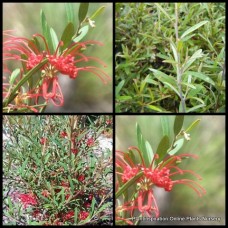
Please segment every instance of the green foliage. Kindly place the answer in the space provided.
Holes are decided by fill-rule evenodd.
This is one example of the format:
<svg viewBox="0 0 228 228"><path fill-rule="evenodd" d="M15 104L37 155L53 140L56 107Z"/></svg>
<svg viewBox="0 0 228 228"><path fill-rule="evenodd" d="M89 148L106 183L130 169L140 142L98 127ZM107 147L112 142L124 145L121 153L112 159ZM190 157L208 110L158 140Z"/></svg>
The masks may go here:
<svg viewBox="0 0 228 228"><path fill-rule="evenodd" d="M178 3L177 18L175 12L174 3L117 3L116 8L115 23L116 21L115 36L116 89L119 91L116 95L116 112L191 112L206 113L225 112L225 83L223 73L225 69L224 63L225 59L225 3ZM175 27L176 20L178 24L177 30ZM177 40L176 32L179 36Z"/></svg>
<svg viewBox="0 0 228 228"><path fill-rule="evenodd" d="M11 137L5 143L3 163L4 177L4 191L9 191L6 182L10 182L10 186L14 191L17 187L17 194L27 194L32 192L39 203L34 207L30 206L27 214L32 215L35 209L42 213L46 214L41 220L47 224L56 224L53 222L57 217L65 224L97 224L95 217L105 215L111 220L110 216L107 213L112 204L112 194L111 190L112 184L110 180L112 173L112 152L109 150L103 151L95 155L98 139L103 134L112 133L112 120L111 116L83 116L12 116L4 118L4 130ZM7 205L4 215L13 218L23 224L23 217L16 208L16 206L12 200L11 195L3 201ZM75 214L71 221L67 221L63 216L73 210ZM91 215L85 220L79 219L78 214L83 211ZM43 193L48 191L48 196ZM26 222L30 225L30 220ZM45 142L41 141L45 138Z"/></svg>

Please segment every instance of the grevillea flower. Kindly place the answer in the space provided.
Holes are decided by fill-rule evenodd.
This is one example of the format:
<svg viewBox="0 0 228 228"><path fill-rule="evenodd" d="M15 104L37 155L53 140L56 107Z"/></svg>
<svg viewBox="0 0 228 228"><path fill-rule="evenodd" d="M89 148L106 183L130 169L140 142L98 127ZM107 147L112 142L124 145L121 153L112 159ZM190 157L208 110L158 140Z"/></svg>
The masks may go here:
<svg viewBox="0 0 228 228"><path fill-rule="evenodd" d="M89 216L89 212L83 211L81 211L78 216L80 220L84 220Z"/></svg>
<svg viewBox="0 0 228 228"><path fill-rule="evenodd" d="M185 170L180 168L175 164L183 158L191 157L197 159L198 156L191 154L183 154L174 156L169 156L165 158L157 164L156 162L159 158L158 154L155 154L153 159L149 167L146 167L141 151L135 147L130 147L129 150L133 151L137 151L143 164L138 165L134 164L131 158L126 153L119 151L116 152L116 166L118 170L116 173L118 178L122 183L126 183L132 178L141 173L137 181L137 194L135 198L130 201L125 203L124 205L118 206L116 211L118 219L124 221L129 224L133 223L129 219L123 218L119 215L120 212L125 211L130 211L133 217L133 210L138 210L142 215L146 215L149 217L153 216L158 217L159 215L159 210L154 196L152 187L155 186L162 188L166 191L171 191L176 184L183 184L189 187L194 190L199 197L206 193L205 189L194 180L185 178L178 179L178 175L182 175L186 173L190 174L199 180L203 179L192 170ZM119 183L117 180L117 191L118 189ZM144 204L144 202L148 202Z"/></svg>
<svg viewBox="0 0 228 228"><path fill-rule="evenodd" d="M42 145L43 145L47 142L47 138L43 137L40 139L41 146Z"/></svg>
<svg viewBox="0 0 228 228"><path fill-rule="evenodd" d="M87 142L86 142L88 147L89 147L93 146L95 142L93 138L92 137L88 139Z"/></svg>
<svg viewBox="0 0 228 228"><path fill-rule="evenodd" d="M69 211L69 212L64 215L63 214L63 219L64 221L67 220L71 219L74 215L74 211Z"/></svg>
<svg viewBox="0 0 228 228"><path fill-rule="evenodd" d="M71 149L72 153L76 155L78 153L78 149L77 148L73 148Z"/></svg>
<svg viewBox="0 0 228 228"><path fill-rule="evenodd" d="M68 136L67 132L63 131L60 133L60 137L64 138Z"/></svg>
<svg viewBox="0 0 228 228"><path fill-rule="evenodd" d="M83 175L79 175L77 179L81 182L85 179L85 176Z"/></svg>
<svg viewBox="0 0 228 228"><path fill-rule="evenodd" d="M18 196L22 203L25 209L26 208L29 206L27 205L36 205L38 204L36 199L35 195L31 194L19 194Z"/></svg>
<svg viewBox="0 0 228 228"><path fill-rule="evenodd" d="M82 67L76 66L81 62L88 62L92 61L96 62L100 64L104 67L107 67L101 60L95 57L85 55L81 53L81 50L86 48L89 45L104 45L100 42L96 41L74 42L65 49L60 51L61 47L65 45L61 40L53 54L51 53L46 40L45 37L40 34L34 34L32 40L22 37L18 37L11 35L9 31L6 31L2 34L5 36L3 44L3 57L4 63L9 60L19 61L24 63L24 67L20 72L26 71L26 72L32 69L44 60L46 59L47 63L42 67L40 71L41 75L39 85L31 91L36 95L36 100L38 103L38 97L43 97L47 101L51 100L55 106L62 106L64 102L62 91L58 79L58 73L69 76L70 78L75 79L81 71L86 71L92 73L98 77L105 83L111 78L102 70L98 67L92 66L91 65ZM46 50L41 50L37 44L38 40L37 41L38 36L43 42Z"/></svg>

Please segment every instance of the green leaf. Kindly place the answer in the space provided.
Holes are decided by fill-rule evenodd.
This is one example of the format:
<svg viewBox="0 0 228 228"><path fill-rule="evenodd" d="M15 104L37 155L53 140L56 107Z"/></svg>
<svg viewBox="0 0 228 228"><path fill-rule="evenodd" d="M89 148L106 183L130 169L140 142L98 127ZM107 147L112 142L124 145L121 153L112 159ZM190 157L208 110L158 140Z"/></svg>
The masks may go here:
<svg viewBox="0 0 228 228"><path fill-rule="evenodd" d="M184 141L184 139L182 138L178 140L174 143L174 148L170 151L168 153L169 155L173 155L179 151L183 145Z"/></svg>
<svg viewBox="0 0 228 228"><path fill-rule="evenodd" d="M184 72L191 66L193 62L195 62L196 59L202 57L203 56L202 51L202 49L200 49L196 51L187 61L183 66L183 72Z"/></svg>
<svg viewBox="0 0 228 228"><path fill-rule="evenodd" d="M91 204L91 215L93 215L95 207L96 201L95 197L93 197Z"/></svg>
<svg viewBox="0 0 228 228"><path fill-rule="evenodd" d="M12 202L10 196L7 197L9 198L7 198L10 211L13 212L13 207Z"/></svg>
<svg viewBox="0 0 228 228"><path fill-rule="evenodd" d="M60 47L61 51L65 50L69 45L71 42L72 38L74 34L74 25L70 22L65 28L61 38L62 43L63 41L63 46Z"/></svg>
<svg viewBox="0 0 228 228"><path fill-rule="evenodd" d="M19 170L20 173L22 177L23 177L26 170L25 168L28 162L29 157L27 157L25 161L23 163Z"/></svg>
<svg viewBox="0 0 228 228"><path fill-rule="evenodd" d="M204 81L212 85L213 86L215 86L215 84L213 80L206 75L202 73L198 72L191 71L187 71L183 74L190 75L191 75Z"/></svg>
<svg viewBox="0 0 228 228"><path fill-rule="evenodd" d="M170 40L170 44L173 52L175 61L178 63L178 56L177 49L175 45L172 40Z"/></svg>
<svg viewBox="0 0 228 228"><path fill-rule="evenodd" d="M68 23L71 22L74 24L76 20L75 21L74 8L72 3L65 3L65 8L67 17L67 21Z"/></svg>
<svg viewBox="0 0 228 228"><path fill-rule="evenodd" d="M161 122L163 136L168 135L166 136L170 137L170 132L169 117L167 116L161 116L160 120Z"/></svg>
<svg viewBox="0 0 228 228"><path fill-rule="evenodd" d="M161 160L162 161L166 154L168 150L170 145L169 144L169 138L166 134L161 140L159 144L156 152L159 156L159 160L158 158L157 162L158 164Z"/></svg>
<svg viewBox="0 0 228 228"><path fill-rule="evenodd" d="M193 26L186 31L181 35L181 39L183 39L185 36L194 31L203 25L209 22L207 21L203 21Z"/></svg>
<svg viewBox="0 0 228 228"><path fill-rule="evenodd" d="M162 112L163 110L156 106L152 105L147 105L146 107L150 109L158 112Z"/></svg>
<svg viewBox="0 0 228 228"><path fill-rule="evenodd" d="M75 206L74 215L74 224L77 224L78 212L77 206L76 208Z"/></svg>
<svg viewBox="0 0 228 228"><path fill-rule="evenodd" d="M20 73L20 69L18 68L16 69L12 72L12 73L10 77L9 83L11 84L9 85L13 85L13 84L15 80L20 74L18 73Z"/></svg>
<svg viewBox="0 0 228 228"><path fill-rule="evenodd" d="M152 148L149 142L147 140L145 144L147 153L148 160L148 164L150 165L153 159L154 155Z"/></svg>
<svg viewBox="0 0 228 228"><path fill-rule="evenodd" d="M52 45L55 52L57 48L59 43L58 38L53 28L51 26L50 31L50 33L52 41ZM59 51L58 52L59 54Z"/></svg>
<svg viewBox="0 0 228 228"><path fill-rule="evenodd" d="M159 3L154 3L166 16L169 20L172 20L168 13L163 9Z"/></svg>
<svg viewBox="0 0 228 228"><path fill-rule="evenodd" d="M168 75L158 70L151 68L148 69L153 72L155 77L160 81L163 82L161 83L167 82L173 85L176 85L176 81L174 77Z"/></svg>
<svg viewBox="0 0 228 228"><path fill-rule="evenodd" d="M185 130L186 133L190 131L198 125L201 120L202 119L198 119L194 121L187 129L188 130Z"/></svg>
<svg viewBox="0 0 228 228"><path fill-rule="evenodd" d="M176 117L174 123L174 133L175 137L179 134L182 129L183 124L184 120L184 116L183 115L179 115L177 116Z"/></svg>
<svg viewBox="0 0 228 228"><path fill-rule="evenodd" d="M119 96L118 99L120 101L132 100L132 97L130 96Z"/></svg>
<svg viewBox="0 0 228 228"><path fill-rule="evenodd" d="M124 192L128 190L129 187L131 187L131 185L135 184L138 179L142 176L143 176L143 172L139 172L136 176L133 177L121 187L119 189L115 194L116 199L117 198L123 194L124 194Z"/></svg>
<svg viewBox="0 0 228 228"><path fill-rule="evenodd" d="M73 41L78 42L84 38L87 34L89 30L89 26L87 25L85 26L84 26L81 28L80 29L78 32L79 35L75 38L74 37Z"/></svg>
<svg viewBox="0 0 228 228"><path fill-rule="evenodd" d="M52 43L50 31L50 27L48 26L46 18L44 13L42 9L41 11L41 20L42 30L43 36L44 36L46 40L51 53L55 52L54 51Z"/></svg>
<svg viewBox="0 0 228 228"><path fill-rule="evenodd" d="M196 106L195 106L185 111L188 112L186 113L192 112L196 110L206 106L205 104L201 104Z"/></svg>
<svg viewBox="0 0 228 228"><path fill-rule="evenodd" d="M124 86L125 80L123 80L120 82L119 83L116 87L115 89L115 93L116 97L118 96L123 86Z"/></svg>
<svg viewBox="0 0 228 228"><path fill-rule="evenodd" d="M167 82L163 82L163 83L172 89L178 96L179 97L181 98L179 92L178 91L174 86Z"/></svg>
<svg viewBox="0 0 228 228"><path fill-rule="evenodd" d="M81 22L83 22L86 16L88 11L89 3L80 3L79 12L78 17L79 15L79 22L81 25Z"/></svg>
<svg viewBox="0 0 228 228"><path fill-rule="evenodd" d="M93 16L90 16L91 21L93 19L94 19L103 12L106 7L105 6L101 6L100 8L95 11L92 15Z"/></svg>
<svg viewBox="0 0 228 228"><path fill-rule="evenodd" d="M74 191L74 186L70 175L68 175L68 178L72 192Z"/></svg>

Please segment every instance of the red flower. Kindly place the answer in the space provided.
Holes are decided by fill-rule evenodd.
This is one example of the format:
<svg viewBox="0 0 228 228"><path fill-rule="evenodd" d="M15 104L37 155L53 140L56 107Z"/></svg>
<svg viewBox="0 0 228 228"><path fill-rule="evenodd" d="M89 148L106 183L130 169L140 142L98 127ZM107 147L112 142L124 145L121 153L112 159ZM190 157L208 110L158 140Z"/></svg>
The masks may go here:
<svg viewBox="0 0 228 228"><path fill-rule="evenodd" d="M65 197L66 201L68 198L69 200L70 194L67 194Z"/></svg>
<svg viewBox="0 0 228 228"><path fill-rule="evenodd" d="M95 142L93 138L92 137L88 139L87 142L86 142L88 147L89 147L93 146Z"/></svg>
<svg viewBox="0 0 228 228"><path fill-rule="evenodd" d="M63 138L67 137L69 135L64 131L63 130L60 134L60 137Z"/></svg>
<svg viewBox="0 0 228 228"><path fill-rule="evenodd" d="M64 221L67 220L71 219L74 215L74 211L70 211L64 215L62 216L64 217L62 217Z"/></svg>
<svg viewBox="0 0 228 228"><path fill-rule="evenodd" d="M93 195L91 193L88 198L90 200L94 199L93 198Z"/></svg>
<svg viewBox="0 0 228 228"><path fill-rule="evenodd" d="M79 218L80 220L84 220L89 216L89 212L83 211L82 210L79 214Z"/></svg>
<svg viewBox="0 0 228 228"><path fill-rule="evenodd" d="M176 156L169 156L159 163L160 164L155 165L154 161L158 159L159 157L156 153L149 167L146 167L141 151L134 147L130 147L129 150L133 151L133 149L137 151L142 162L142 165L135 165L131 158L127 154L120 151L116 151L116 166L123 172L116 172L116 174L121 176L122 183L125 183L138 174L143 172L143 176L139 178L137 182L138 194L136 198L129 202L127 202L123 205L118 207L117 212L127 210L131 211L131 215L133 215L133 212L136 208L142 215L145 214L151 218L153 212L157 218L159 215L159 210L151 188L154 185L158 187L164 188L165 191L171 191L175 184L183 184L191 188L200 196L206 193L205 189L199 185L196 181L189 179L179 179L173 180L172 177L176 175L182 175L186 173L189 173L196 177L199 180L203 179L199 175L194 172L190 170L184 170L177 167L176 162L181 160L182 158L189 157L197 158L197 156L192 154L183 154ZM119 185L117 181L117 189ZM143 202L147 202L144 206ZM121 218L118 214L117 218Z"/></svg>
<svg viewBox="0 0 228 228"><path fill-rule="evenodd" d="M85 204L84 202L84 207L87 208L89 208L91 205L91 203L87 202Z"/></svg>
<svg viewBox="0 0 228 228"><path fill-rule="evenodd" d="M79 175L77 179L81 182L85 179L85 176L83 175Z"/></svg>
<svg viewBox="0 0 228 228"><path fill-rule="evenodd" d="M106 120L106 124L109 125L113 124L112 123L112 120L110 119L111 120Z"/></svg>
<svg viewBox="0 0 228 228"><path fill-rule="evenodd" d="M65 187L69 187L69 183L67 182L62 181L61 184L61 186Z"/></svg>
<svg viewBox="0 0 228 228"><path fill-rule="evenodd" d="M74 148L71 149L72 153L76 155L78 153L78 149L72 149Z"/></svg>
<svg viewBox="0 0 228 228"><path fill-rule="evenodd" d="M101 45L103 44L97 41L74 42L68 47L64 50L60 52L60 47L65 44L61 41L60 41L54 53L50 52L46 39L42 35L38 34L34 34L33 37L37 39L37 37L41 38L43 42L46 49L45 51L40 51L35 42L26 38L22 37L16 37L12 35L8 32L4 32L5 39L3 45L3 58L4 62L10 60L19 61L25 63L26 67L24 70L28 71L32 69L43 60L47 60L47 63L41 68L40 73L40 86L38 82L36 87L32 89L33 93L36 94L36 102L38 102L38 97L43 97L47 102L51 100L55 106L63 106L64 100L60 85L58 81L58 73L62 74L67 75L74 80L82 70L83 71L90 72L99 77L105 84L107 80L110 80L110 78L104 71L97 67L93 66L84 66L78 67L77 64L81 62L85 62L94 61L99 63L105 67L107 66L101 61L97 58L85 55L81 53L81 49L87 48L87 45L94 44ZM6 66L6 70L4 71L8 70Z"/></svg>
<svg viewBox="0 0 228 228"><path fill-rule="evenodd" d="M47 140L47 138L43 137L40 139L41 146L42 145L46 144Z"/></svg>
<svg viewBox="0 0 228 228"><path fill-rule="evenodd" d="M36 199L35 195L34 195L30 193L31 194L20 194L18 195L21 201L24 206L24 208L27 208L28 205L36 205L38 204Z"/></svg>

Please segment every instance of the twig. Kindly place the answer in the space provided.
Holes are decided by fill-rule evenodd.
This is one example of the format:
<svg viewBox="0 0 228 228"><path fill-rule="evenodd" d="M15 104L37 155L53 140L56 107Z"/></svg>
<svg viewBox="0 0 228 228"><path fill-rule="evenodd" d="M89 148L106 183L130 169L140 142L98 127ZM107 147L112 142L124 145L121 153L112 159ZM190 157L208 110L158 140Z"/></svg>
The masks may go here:
<svg viewBox="0 0 228 228"><path fill-rule="evenodd" d="M177 67L177 82L179 91L180 99L181 97L182 110L184 114L186 112L185 107L185 98L183 97L182 90L181 81L182 83L182 73L183 73L181 68L180 59L180 54L177 49L177 58L178 62ZM176 46L178 47L179 38L178 33L178 3L175 3L175 15L176 21L175 19L175 24L174 28L175 26L176 40Z"/></svg>

